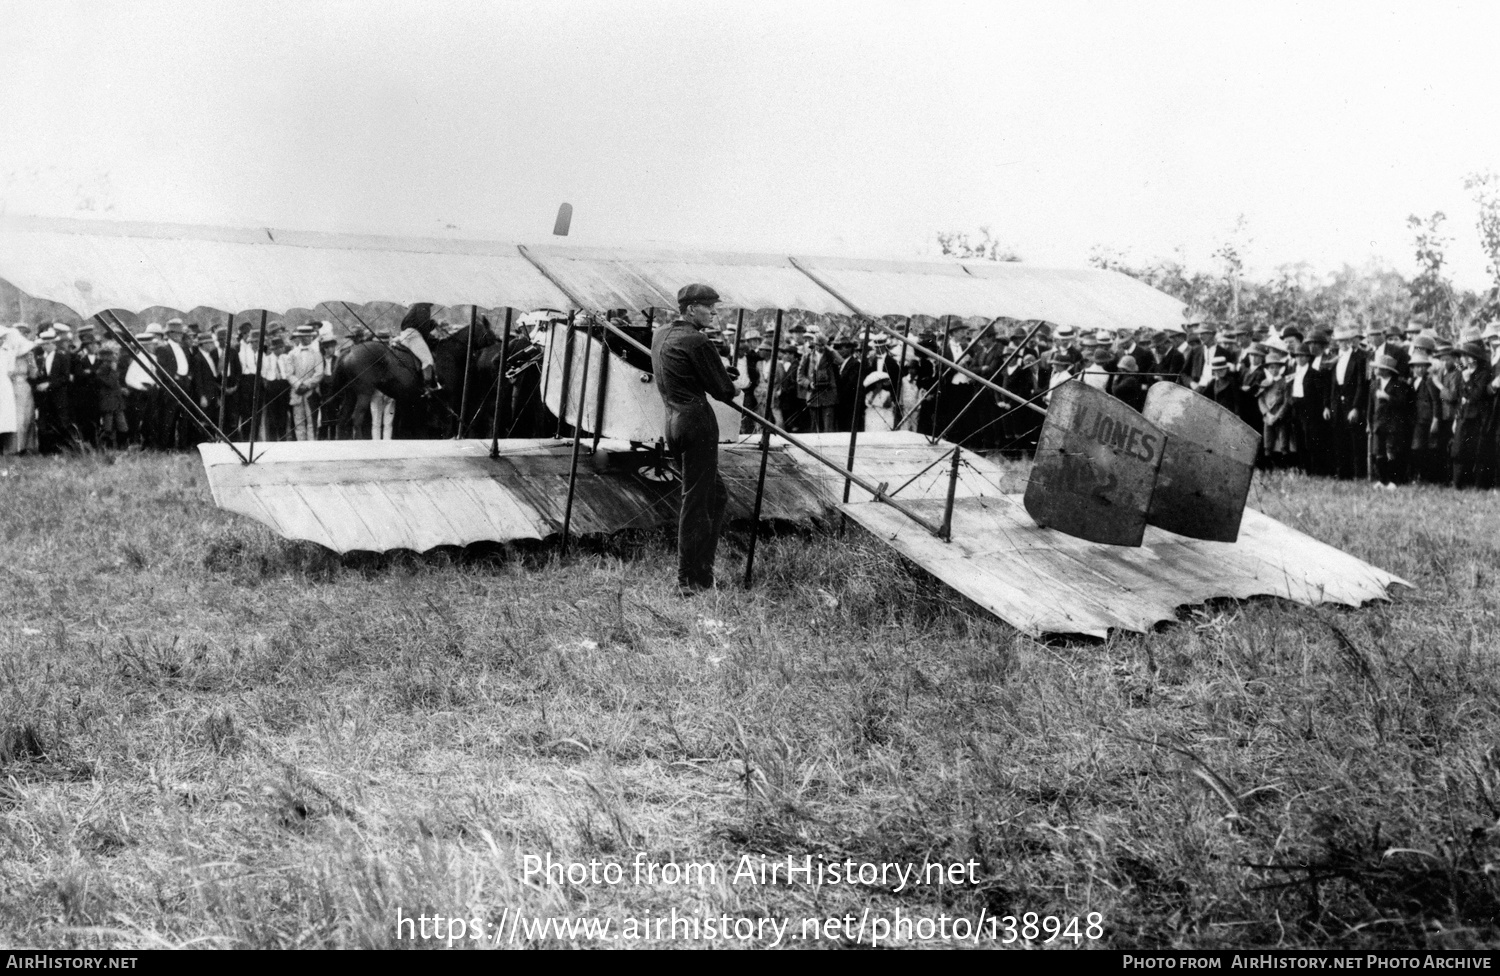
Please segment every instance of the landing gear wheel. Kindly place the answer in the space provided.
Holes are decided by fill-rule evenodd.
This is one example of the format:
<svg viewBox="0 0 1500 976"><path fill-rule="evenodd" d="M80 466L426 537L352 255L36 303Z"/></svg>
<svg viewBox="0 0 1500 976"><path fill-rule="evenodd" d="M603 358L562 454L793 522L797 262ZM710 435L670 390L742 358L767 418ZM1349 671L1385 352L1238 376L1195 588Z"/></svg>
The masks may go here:
<svg viewBox="0 0 1500 976"><path fill-rule="evenodd" d="M662 484L671 484L678 481L678 477L675 471L659 461L645 463L637 469L637 475L647 481Z"/></svg>

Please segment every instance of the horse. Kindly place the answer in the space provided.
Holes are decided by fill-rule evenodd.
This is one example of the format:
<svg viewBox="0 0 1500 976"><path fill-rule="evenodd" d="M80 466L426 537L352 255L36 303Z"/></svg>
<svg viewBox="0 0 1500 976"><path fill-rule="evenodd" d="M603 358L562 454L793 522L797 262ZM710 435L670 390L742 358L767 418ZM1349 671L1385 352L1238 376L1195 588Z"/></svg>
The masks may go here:
<svg viewBox="0 0 1500 976"><path fill-rule="evenodd" d="M394 437L398 439L447 438L458 432L458 419L466 379L472 399L480 395L475 366L481 352L495 341L487 318L481 318L471 344L468 326L441 340L432 340L431 303L417 303L404 317L401 329L414 328L426 337L433 355L435 375L442 388L428 395L416 355L403 348L393 347L371 336L363 336L339 358L334 368L334 395L339 401L338 439L369 439L371 435L370 401L377 390L395 401Z"/></svg>

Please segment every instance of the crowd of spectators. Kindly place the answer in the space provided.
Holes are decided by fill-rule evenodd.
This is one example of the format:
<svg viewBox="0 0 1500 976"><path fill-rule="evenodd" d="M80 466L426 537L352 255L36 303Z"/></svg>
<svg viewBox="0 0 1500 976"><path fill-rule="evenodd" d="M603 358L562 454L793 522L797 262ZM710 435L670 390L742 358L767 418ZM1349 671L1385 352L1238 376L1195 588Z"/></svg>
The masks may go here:
<svg viewBox="0 0 1500 976"><path fill-rule="evenodd" d="M87 322L74 329L63 323L0 325L0 453L51 453L85 447L118 449L183 450L205 439L206 433L192 412L163 386L167 378L232 438L245 441L250 435L257 360L262 381L256 435L260 440L331 439L335 413L323 407L340 341L329 324L268 328L263 356L252 325L242 324L231 342L228 328L207 329L175 317L164 324L152 323L133 338L156 365L148 369L131 351Z"/></svg>
<svg viewBox="0 0 1500 976"><path fill-rule="evenodd" d="M1344 321L1331 330L1304 317L1280 326L1234 326L1190 315L1182 324L1159 330L1082 331L1066 326L1004 320L976 326L956 319L931 321L908 335L911 342L966 369L952 369L880 329L838 335L794 325L783 337L772 389L772 338L755 331L716 334L723 356L738 368L741 401L793 433L905 429L1017 458L1034 453L1043 418L1022 403L1045 406L1050 391L1066 381L1086 382L1139 410L1153 382L1180 383L1225 407L1262 435L1260 466L1349 479L1370 477L1386 487L1416 481L1494 488L1500 451L1500 325L1446 339L1417 319L1358 328ZM268 329L260 370L259 421L251 425L260 334L251 326L207 328L175 318L134 336L158 366L153 371L89 323L73 329L62 323L0 327L0 453L53 452L81 446L175 450L190 447L206 436L190 412L157 381L165 374L234 440L294 440L333 439L337 417L334 365L345 343L327 322ZM522 328L512 334L505 377L490 386L507 400L501 436L548 436L557 426L538 404L541 335ZM390 437L390 402L379 396L372 405L374 437ZM1008 397L975 380L966 370L1004 389Z"/></svg>
<svg viewBox="0 0 1500 976"><path fill-rule="evenodd" d="M1344 321L1331 330L1303 317L1280 326L1230 326L1203 316L1188 316L1182 324L1165 329L1083 331L1034 323L928 325L912 336L920 345L1007 390L1006 396L878 331L860 359L861 334L830 337L798 330L784 343L774 392L766 388L771 343L759 336L740 364L758 387L746 400L769 404L777 422L793 432L904 429L1019 458L1034 453L1043 418L1019 402L1046 404L1050 390L1067 381L1085 382L1140 410L1153 382L1181 383L1234 413L1261 436L1259 466L1348 479L1370 477L1386 488L1416 480L1465 487L1495 487L1500 476L1500 325L1465 332L1455 341L1439 335L1418 318L1359 327Z"/></svg>

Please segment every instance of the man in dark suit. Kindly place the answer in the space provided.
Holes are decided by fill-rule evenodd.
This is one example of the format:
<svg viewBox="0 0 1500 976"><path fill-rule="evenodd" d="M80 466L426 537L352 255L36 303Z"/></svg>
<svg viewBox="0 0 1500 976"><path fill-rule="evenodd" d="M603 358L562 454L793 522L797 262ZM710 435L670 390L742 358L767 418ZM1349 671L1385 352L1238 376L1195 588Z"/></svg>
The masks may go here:
<svg viewBox="0 0 1500 976"><path fill-rule="evenodd" d="M155 355L163 376L175 381L179 391L191 395L191 364L184 343L185 328L181 318L173 318L167 323L164 339L155 350ZM164 389L159 392L157 425L158 447L167 451L186 447L191 436L192 423L186 415L174 391Z"/></svg>
<svg viewBox="0 0 1500 976"><path fill-rule="evenodd" d="M77 330L76 337L80 349L72 355L73 373L69 397L69 406L72 424L76 429L81 443L98 446L99 401L100 387L98 372L101 368L99 345L93 324L86 323Z"/></svg>
<svg viewBox="0 0 1500 976"><path fill-rule="evenodd" d="M223 380L221 375L223 354L214 332L202 332L199 337L198 343L189 355L190 371L190 395L213 423L218 424L223 386Z"/></svg>
<svg viewBox="0 0 1500 976"><path fill-rule="evenodd" d="M36 377L31 381L38 420L38 444L41 454L51 454L73 445L69 396L73 372L72 358L69 353L59 348L58 334L49 327L39 335L39 346L33 353L37 367Z"/></svg>
<svg viewBox="0 0 1500 976"><path fill-rule="evenodd" d="M1190 346L1186 355L1184 368L1181 375L1183 383L1196 392L1211 396L1214 383L1212 364L1215 357L1223 355L1224 351L1220 349L1217 339L1217 327L1212 321L1202 321L1194 328L1198 343Z"/></svg>
<svg viewBox="0 0 1500 976"><path fill-rule="evenodd" d="M1185 344L1185 334L1180 326L1174 326L1157 333L1154 343L1155 372L1161 375L1149 379L1153 381L1180 382L1180 378L1186 368L1186 357L1181 347Z"/></svg>
<svg viewBox="0 0 1500 976"><path fill-rule="evenodd" d="M1325 342L1321 334L1315 334L1293 347L1296 364L1290 378L1291 413L1294 427L1298 465L1305 474L1326 476L1332 469L1326 417L1328 397L1328 374L1320 361Z"/></svg>
<svg viewBox="0 0 1500 976"><path fill-rule="evenodd" d="M1369 398L1369 380L1366 353L1359 348L1359 331L1354 325L1342 325L1335 330L1334 339L1340 347L1334 362L1324 418L1329 423L1333 449L1334 474L1341 479L1362 478L1366 470L1368 449L1366 421Z"/></svg>
<svg viewBox="0 0 1500 976"><path fill-rule="evenodd" d="M1135 364L1138 372L1145 374L1156 372L1157 360L1154 351L1148 346L1150 330L1142 328L1132 336L1128 335L1116 350L1117 360L1129 355Z"/></svg>

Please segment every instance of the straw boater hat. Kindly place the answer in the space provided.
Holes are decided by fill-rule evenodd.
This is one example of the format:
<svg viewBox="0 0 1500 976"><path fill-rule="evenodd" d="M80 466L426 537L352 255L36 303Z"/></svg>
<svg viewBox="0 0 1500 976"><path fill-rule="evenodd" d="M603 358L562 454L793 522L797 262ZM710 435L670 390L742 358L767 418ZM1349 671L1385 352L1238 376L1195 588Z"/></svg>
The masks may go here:
<svg viewBox="0 0 1500 976"><path fill-rule="evenodd" d="M306 337L316 337L318 333L317 329L309 322L295 328L294 335L299 338Z"/></svg>
<svg viewBox="0 0 1500 976"><path fill-rule="evenodd" d="M51 327L40 333L39 340L43 342L50 342L58 340L58 335Z"/></svg>
<svg viewBox="0 0 1500 976"><path fill-rule="evenodd" d="M1054 338L1059 341L1068 341L1076 338L1076 331L1071 325L1061 325L1054 333Z"/></svg>
<svg viewBox="0 0 1500 976"><path fill-rule="evenodd" d="M1210 365L1211 371L1228 370L1229 364L1227 358L1222 355L1215 355Z"/></svg>

